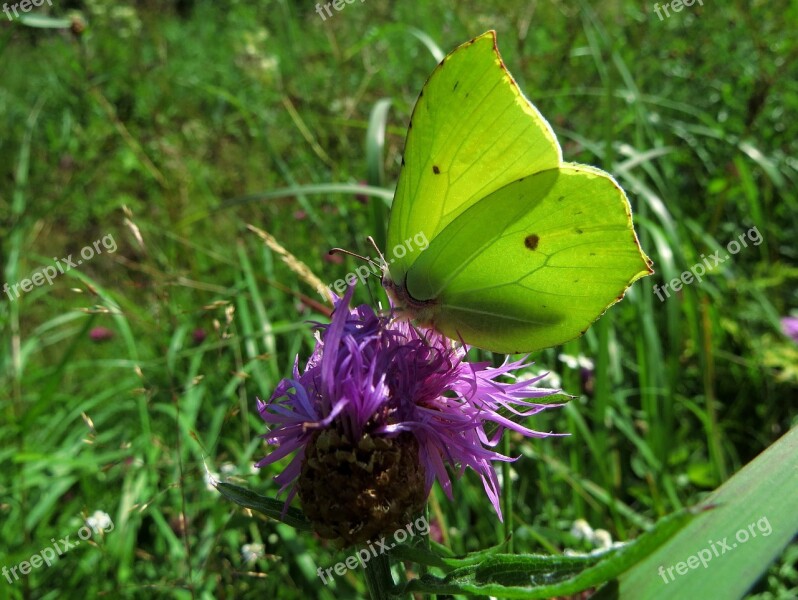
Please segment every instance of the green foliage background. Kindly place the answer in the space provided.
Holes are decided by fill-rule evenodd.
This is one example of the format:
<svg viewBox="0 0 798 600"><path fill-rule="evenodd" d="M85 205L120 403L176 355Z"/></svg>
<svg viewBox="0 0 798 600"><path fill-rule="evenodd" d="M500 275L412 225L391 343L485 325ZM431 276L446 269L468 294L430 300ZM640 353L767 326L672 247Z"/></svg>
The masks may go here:
<svg viewBox="0 0 798 600"><path fill-rule="evenodd" d="M328 284L356 265L325 258L333 245L371 254L365 236L383 237L388 210L381 198L310 192L302 186L338 181L391 188L397 178L406 124L420 88L435 64L430 45L447 51L490 28L496 29L504 60L526 94L552 123L568 160L593 163L613 173L629 193L642 246L655 262L656 275L641 281L583 339L537 354L535 368L557 371L565 391L579 396L566 408L534 420L535 429L571 432L570 438L513 442L514 544L518 551L554 553L583 547L568 531L579 517L623 540L638 535L650 522L702 498L796 423L798 347L780 332L779 317L797 310L798 55L798 5L787 0L696 4L660 21L652 3L525 1L354 2L323 21L310 1L55 2L27 14L86 20L81 34L0 17L0 261L9 285L111 233L119 245L46 285L0 305L0 565L11 567L78 528L97 509L110 514L114 529L11 584L0 577L0 597L357 598L366 594L358 571L323 586L315 573L347 556L314 537L238 509L206 486L206 469L273 497L275 468L257 472L251 465L267 452L256 406L313 346L308 320L326 319L319 296L249 231L247 223L267 231ZM504 538L478 480L470 473L456 485L454 504L435 489L430 506L446 542L456 553L485 548ZM671 279L755 226L764 241L743 249L705 279L660 302L650 287ZM751 592L758 598L795 597L798 551L793 545ZM558 357L562 353L594 359L596 371L589 379ZM386 123L384 142L368 121L381 98L391 98L390 111L374 113L374 124ZM376 278L356 296L364 303L380 299ZM111 341L94 343L88 332L99 325L114 331ZM247 562L242 545L264 544L260 558ZM258 194L283 188L293 191L266 200Z"/></svg>

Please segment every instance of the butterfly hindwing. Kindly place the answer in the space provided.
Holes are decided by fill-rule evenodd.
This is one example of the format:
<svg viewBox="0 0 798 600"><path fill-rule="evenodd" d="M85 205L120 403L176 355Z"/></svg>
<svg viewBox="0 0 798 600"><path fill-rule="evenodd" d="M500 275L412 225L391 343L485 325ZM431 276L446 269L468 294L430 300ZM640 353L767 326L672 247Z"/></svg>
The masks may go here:
<svg viewBox="0 0 798 600"><path fill-rule="evenodd" d="M436 236L407 273L406 288L411 297L434 304L434 327L453 338L461 337L473 345L502 352L530 351L563 343L583 332L607 307L619 299L631 282L650 272L643 258L631 223L629 202L622 190L609 175L592 167L568 163L515 181L476 203Z"/></svg>

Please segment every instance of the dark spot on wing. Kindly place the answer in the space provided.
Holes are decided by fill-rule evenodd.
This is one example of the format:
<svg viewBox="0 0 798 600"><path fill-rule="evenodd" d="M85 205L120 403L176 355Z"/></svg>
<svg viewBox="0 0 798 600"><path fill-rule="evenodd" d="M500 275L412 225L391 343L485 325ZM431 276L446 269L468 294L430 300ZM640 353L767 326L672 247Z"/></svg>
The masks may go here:
<svg viewBox="0 0 798 600"><path fill-rule="evenodd" d="M459 84L459 81L458 81L454 83L453 91L455 91L456 90Z"/></svg>
<svg viewBox="0 0 798 600"><path fill-rule="evenodd" d="M434 174L440 174L440 170L438 166L437 165L433 165L432 169Z"/></svg>
<svg viewBox="0 0 798 600"><path fill-rule="evenodd" d="M536 234L531 234L525 237L524 243L525 247L533 251L537 249L540 237Z"/></svg>
<svg viewBox="0 0 798 600"><path fill-rule="evenodd" d="M559 196L561 197L558 197L557 201L560 202L564 200L564 196Z"/></svg>
<svg viewBox="0 0 798 600"><path fill-rule="evenodd" d="M583 232L583 230L579 228L575 228L575 232L578 234L582 234Z"/></svg>

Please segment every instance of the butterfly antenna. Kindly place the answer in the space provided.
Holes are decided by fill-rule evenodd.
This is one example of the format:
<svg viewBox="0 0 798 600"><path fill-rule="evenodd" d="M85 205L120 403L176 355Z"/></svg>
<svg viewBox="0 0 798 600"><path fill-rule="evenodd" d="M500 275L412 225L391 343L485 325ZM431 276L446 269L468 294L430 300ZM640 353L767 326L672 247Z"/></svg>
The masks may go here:
<svg viewBox="0 0 798 600"><path fill-rule="evenodd" d="M371 236L367 236L367 240L372 246L375 250L379 256L381 260L383 265L386 265L387 263L384 256L374 240Z"/></svg>
<svg viewBox="0 0 798 600"><path fill-rule="evenodd" d="M342 248L334 247L329 250L328 253L329 255L342 254L348 255L379 267L380 265L374 261L372 259Z"/></svg>

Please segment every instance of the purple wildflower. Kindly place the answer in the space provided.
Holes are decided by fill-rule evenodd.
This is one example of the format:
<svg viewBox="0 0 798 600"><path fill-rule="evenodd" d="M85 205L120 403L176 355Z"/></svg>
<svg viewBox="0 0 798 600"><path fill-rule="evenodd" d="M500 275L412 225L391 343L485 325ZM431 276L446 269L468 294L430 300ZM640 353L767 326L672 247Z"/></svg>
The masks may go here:
<svg viewBox="0 0 798 600"><path fill-rule="evenodd" d="M794 317L783 317L781 320L782 329L785 335L789 336L794 341L798 343L798 318Z"/></svg>
<svg viewBox="0 0 798 600"><path fill-rule="evenodd" d="M90 339L95 342L104 342L109 340L113 338L115 332L105 327L99 326L91 329L89 333Z"/></svg>
<svg viewBox="0 0 798 600"><path fill-rule="evenodd" d="M192 336L193 342L198 345L202 343L206 339L207 335L204 329L200 328L197 328L193 331Z"/></svg>
<svg viewBox="0 0 798 600"><path fill-rule="evenodd" d="M453 487L446 469L447 462L461 476L468 466L480 475L487 494L501 520L500 489L493 461L514 461L494 450L506 428L528 437L545 437L557 434L539 432L522 426L506 415L524 419L556 405L529 401L558 391L533 387L546 374L523 381L504 383L495 381L529 365L521 360L493 367L487 362L473 363L466 360L467 349L433 330L418 330L407 322L377 315L366 304L350 311L349 304L354 288L350 288L344 297L337 302L329 325L318 325L317 344L302 374L296 360L292 377L281 381L268 404L257 400L261 417L274 427L264 437L278 448L256 464L261 468L296 452L288 467L275 478L282 492L290 488L287 505L298 491L306 514L316 523L307 506L310 483L302 484L305 476L324 486L320 493L334 496L343 493L334 486L358 487L350 467L368 463L368 477L376 477L382 463L395 466L401 463L402 493L414 485L411 480L417 476L419 491L408 504L424 503L436 478L451 500ZM401 447L400 439L409 440L413 459L375 459L364 452L393 440ZM322 449L348 464L344 479L318 482L330 469L334 461L319 453ZM386 493L385 505L394 505L396 490L368 490L370 496ZM347 539L347 529L327 529L330 538L336 533ZM323 432L336 432L321 443ZM350 523L346 524L357 530L365 525ZM341 440L349 440L344 452ZM351 536L347 541L363 541Z"/></svg>

